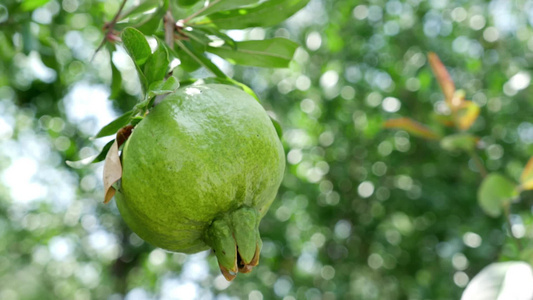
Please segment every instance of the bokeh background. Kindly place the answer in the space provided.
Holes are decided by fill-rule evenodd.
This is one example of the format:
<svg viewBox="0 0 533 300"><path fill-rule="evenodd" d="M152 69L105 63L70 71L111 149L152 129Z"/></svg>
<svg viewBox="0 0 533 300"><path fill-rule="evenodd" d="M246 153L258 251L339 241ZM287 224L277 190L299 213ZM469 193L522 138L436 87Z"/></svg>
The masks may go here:
<svg viewBox="0 0 533 300"><path fill-rule="evenodd" d="M312 0L307 7L282 24L267 30L258 28L227 32L237 40L284 36L301 43L290 68L274 70L232 66L213 56L214 61L227 73L252 87L284 127L283 139L288 163L285 178L276 200L260 226L264 243L260 265L249 275L240 275L230 284L219 273L216 259L208 251L192 255L169 253L145 243L125 226L114 203L102 204L102 162L79 170L67 166L65 162L97 154L107 140L89 140L103 125L130 108L140 97L140 89L132 62L121 48L111 57L123 76L119 100L109 100L111 76L110 55L105 49L90 60L103 35L102 26L111 19L121 3L117 0L3 0L0 4L0 299L251 299L458 299L471 278L491 262L518 258L515 245L509 237L504 217L492 219L482 212L475 199L481 179L474 163L467 154L443 151L437 143L411 137L407 132L382 129L383 120L405 115L438 127L430 113L444 110L443 96L427 64L426 52L435 51L447 66L457 86L481 108L481 115L471 130L484 142L479 154L488 171L498 171L516 180L533 151L533 113L530 83L533 58L533 1L390 0L356 1ZM524 193L520 203L514 204L510 222L514 233L526 247L533 245L532 193ZM197 71L196 78L209 75L204 71Z"/></svg>

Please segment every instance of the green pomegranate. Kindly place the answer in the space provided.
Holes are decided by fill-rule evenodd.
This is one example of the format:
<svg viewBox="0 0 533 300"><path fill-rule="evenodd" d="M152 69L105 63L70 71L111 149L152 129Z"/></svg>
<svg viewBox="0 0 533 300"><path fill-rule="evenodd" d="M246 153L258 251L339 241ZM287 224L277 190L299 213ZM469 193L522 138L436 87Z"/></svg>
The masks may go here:
<svg viewBox="0 0 533 300"><path fill-rule="evenodd" d="M261 244L258 225L276 196L285 168L284 151L271 120L260 104L252 97L236 87L218 84L209 84L181 88L156 105L150 112L135 128L124 146L122 154L123 173L116 199L118 208L128 226L143 239L154 245L171 251L193 253L212 248L215 252L221 270L226 279L232 280L238 272L248 272L258 263Z"/></svg>

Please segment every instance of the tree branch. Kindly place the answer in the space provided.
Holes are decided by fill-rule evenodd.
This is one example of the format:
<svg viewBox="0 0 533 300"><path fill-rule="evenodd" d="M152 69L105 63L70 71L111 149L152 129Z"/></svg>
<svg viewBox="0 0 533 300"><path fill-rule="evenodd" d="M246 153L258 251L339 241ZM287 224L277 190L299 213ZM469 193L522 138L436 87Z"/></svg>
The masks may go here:
<svg viewBox="0 0 533 300"><path fill-rule="evenodd" d="M113 18L110 22L105 24L103 28L106 32L104 37L92 56L91 61L93 60L96 55L101 49L105 44L105 43L109 38L110 40L110 35L112 35L112 31L114 27L114 26L118 20L123 9L127 1L128 0L123 0L119 8L119 9Z"/></svg>
<svg viewBox="0 0 533 300"><path fill-rule="evenodd" d="M482 178L484 178L487 176L488 172L485 167L478 154L474 150L470 152L470 155L479 171Z"/></svg>
<svg viewBox="0 0 533 300"><path fill-rule="evenodd" d="M174 33L176 26L175 21L171 12L169 7L169 9L166 13L164 19L164 23L165 43L171 48L169 49L174 49Z"/></svg>

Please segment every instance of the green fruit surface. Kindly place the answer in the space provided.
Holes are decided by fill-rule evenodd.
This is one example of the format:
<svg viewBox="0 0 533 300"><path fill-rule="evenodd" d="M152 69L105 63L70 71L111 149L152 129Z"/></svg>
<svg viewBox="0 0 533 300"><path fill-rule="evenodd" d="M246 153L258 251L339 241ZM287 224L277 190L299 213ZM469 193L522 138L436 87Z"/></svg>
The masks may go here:
<svg viewBox="0 0 533 300"><path fill-rule="evenodd" d="M148 115L136 126L125 144L122 154L123 173L119 190L116 196L117 205L128 226L142 238L153 245L172 251L192 253L210 248L203 239L205 231L216 218L243 206L255 208L262 218L274 199L282 179L285 166L284 151L269 116L255 99L238 88L227 85L210 84L184 87L169 95L152 109Z"/></svg>

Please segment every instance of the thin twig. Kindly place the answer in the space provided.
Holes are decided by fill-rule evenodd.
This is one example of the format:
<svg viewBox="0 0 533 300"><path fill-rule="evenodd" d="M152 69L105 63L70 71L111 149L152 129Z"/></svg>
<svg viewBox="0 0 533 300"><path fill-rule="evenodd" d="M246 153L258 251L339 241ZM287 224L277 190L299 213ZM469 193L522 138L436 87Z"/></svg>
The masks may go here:
<svg viewBox="0 0 533 300"><path fill-rule="evenodd" d="M119 8L119 9L113 18L110 22L104 25L104 29L106 29L106 31L104 37L92 56L91 61L93 60L96 55L101 49L105 44L115 25L118 20L121 13L127 1L128 0L123 0Z"/></svg>
<svg viewBox="0 0 533 300"><path fill-rule="evenodd" d="M120 7L118 11L112 20L110 24L110 25L114 25L117 22L120 15L124 7L126 2L127 2L127 0L123 0Z"/></svg>
<svg viewBox="0 0 533 300"><path fill-rule="evenodd" d="M222 0L215 0L211 2L206 6L192 14L184 19L183 20L183 24L185 24L186 25L189 21L202 13L206 10L210 8L221 1Z"/></svg>
<svg viewBox="0 0 533 300"><path fill-rule="evenodd" d="M509 228L509 233L515 242L519 251L521 252L523 248L522 244L520 239L514 235L512 228L512 225L510 217L510 203L506 205L505 204L504 208L506 220L507 224Z"/></svg>
<svg viewBox="0 0 533 300"><path fill-rule="evenodd" d="M471 151L470 154L470 155L479 171L482 178L484 178L487 176L488 172L482 162L479 156L475 151Z"/></svg>

